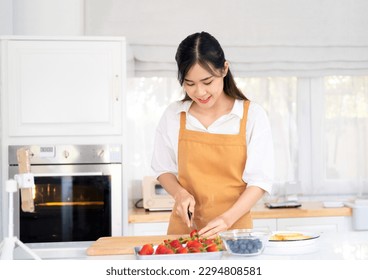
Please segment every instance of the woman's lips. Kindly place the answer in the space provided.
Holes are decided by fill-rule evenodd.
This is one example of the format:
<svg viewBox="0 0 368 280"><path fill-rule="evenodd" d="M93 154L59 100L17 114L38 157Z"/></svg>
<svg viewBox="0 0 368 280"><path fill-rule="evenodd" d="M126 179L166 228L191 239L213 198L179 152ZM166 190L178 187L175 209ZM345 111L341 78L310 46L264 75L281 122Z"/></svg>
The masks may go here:
<svg viewBox="0 0 368 280"><path fill-rule="evenodd" d="M197 98L197 99L201 104L205 104L208 103L211 97L210 95L209 97L205 99L201 99Z"/></svg>

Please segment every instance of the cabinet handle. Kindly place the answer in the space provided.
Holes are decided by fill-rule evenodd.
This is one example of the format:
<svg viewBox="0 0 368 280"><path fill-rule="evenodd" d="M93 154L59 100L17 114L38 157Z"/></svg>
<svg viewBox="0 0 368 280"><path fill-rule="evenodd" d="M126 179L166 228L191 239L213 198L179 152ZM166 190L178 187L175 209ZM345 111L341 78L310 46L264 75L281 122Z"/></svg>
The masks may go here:
<svg viewBox="0 0 368 280"><path fill-rule="evenodd" d="M116 102L118 102L120 97L119 95L120 93L120 78L118 74L115 74L113 81L113 94Z"/></svg>

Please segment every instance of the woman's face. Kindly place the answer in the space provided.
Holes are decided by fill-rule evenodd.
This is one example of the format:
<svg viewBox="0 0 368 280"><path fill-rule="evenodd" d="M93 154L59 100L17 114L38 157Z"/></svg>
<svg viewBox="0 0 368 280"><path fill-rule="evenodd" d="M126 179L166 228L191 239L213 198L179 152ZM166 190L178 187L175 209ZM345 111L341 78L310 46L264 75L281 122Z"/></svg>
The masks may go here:
<svg viewBox="0 0 368 280"><path fill-rule="evenodd" d="M224 94L223 87L224 89L223 75L221 74L226 74L226 68L224 73L217 72L219 74L215 76L198 64L195 64L188 72L184 80L183 86L185 91L192 100L202 108L209 108L213 106Z"/></svg>

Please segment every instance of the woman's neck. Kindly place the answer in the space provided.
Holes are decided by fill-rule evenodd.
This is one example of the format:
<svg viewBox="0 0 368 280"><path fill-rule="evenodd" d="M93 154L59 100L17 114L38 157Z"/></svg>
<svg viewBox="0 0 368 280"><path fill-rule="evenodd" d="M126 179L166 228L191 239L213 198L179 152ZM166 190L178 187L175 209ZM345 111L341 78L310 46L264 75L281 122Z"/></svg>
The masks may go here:
<svg viewBox="0 0 368 280"><path fill-rule="evenodd" d="M218 100L217 100L215 104L209 108L204 108L199 106L194 102L189 110L190 114L194 116L196 118L207 128L220 117L229 113L230 113L234 105L235 99L225 94L223 94L222 98Z"/></svg>

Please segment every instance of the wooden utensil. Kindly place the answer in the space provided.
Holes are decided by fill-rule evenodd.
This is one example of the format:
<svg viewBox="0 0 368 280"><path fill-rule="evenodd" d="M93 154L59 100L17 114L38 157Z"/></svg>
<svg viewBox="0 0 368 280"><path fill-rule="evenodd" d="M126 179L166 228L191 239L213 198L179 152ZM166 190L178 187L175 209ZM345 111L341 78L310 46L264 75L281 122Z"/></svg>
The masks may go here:
<svg viewBox="0 0 368 280"><path fill-rule="evenodd" d="M105 237L101 237L96 241L87 249L86 253L91 256L104 255L117 255L134 254L134 247L143 245L149 243L156 245L162 243L166 239L174 239L178 238L184 235L159 235L155 236L127 236Z"/></svg>

